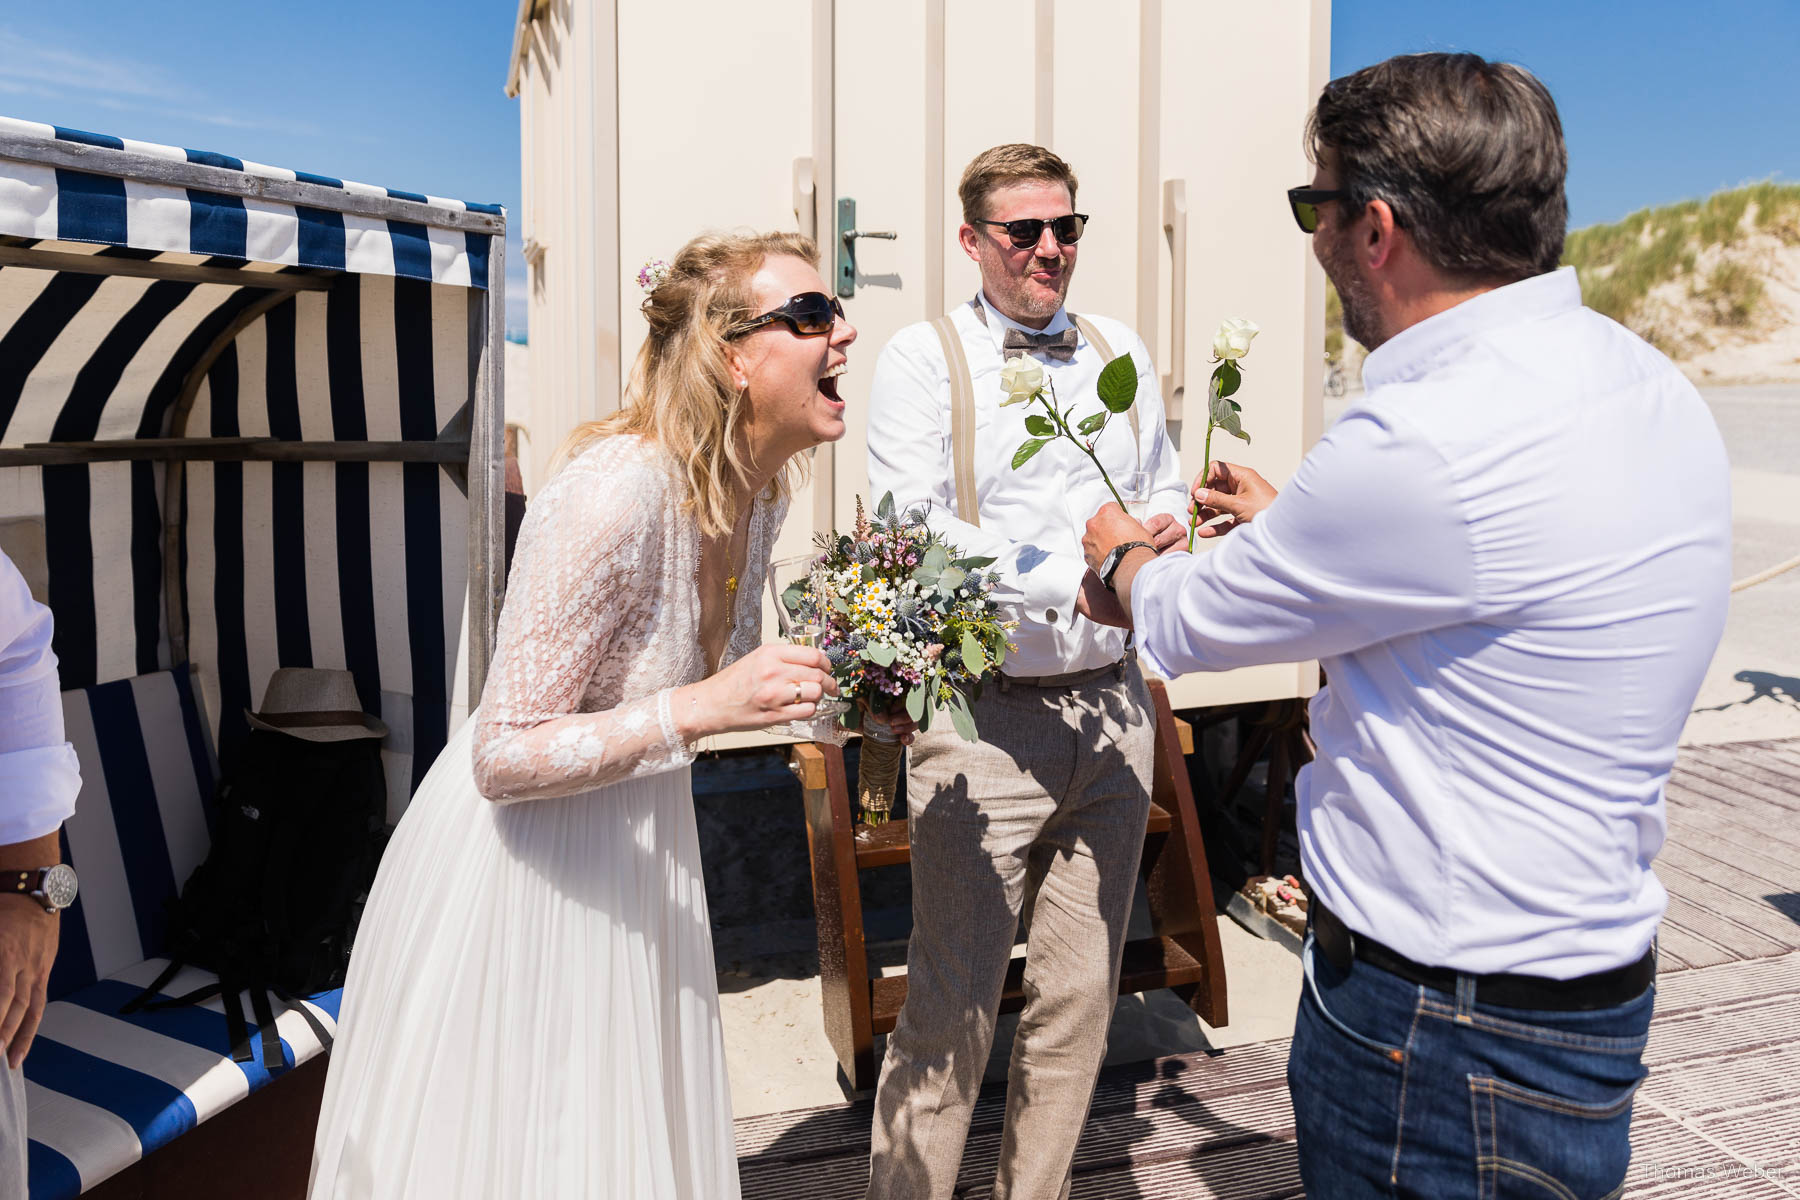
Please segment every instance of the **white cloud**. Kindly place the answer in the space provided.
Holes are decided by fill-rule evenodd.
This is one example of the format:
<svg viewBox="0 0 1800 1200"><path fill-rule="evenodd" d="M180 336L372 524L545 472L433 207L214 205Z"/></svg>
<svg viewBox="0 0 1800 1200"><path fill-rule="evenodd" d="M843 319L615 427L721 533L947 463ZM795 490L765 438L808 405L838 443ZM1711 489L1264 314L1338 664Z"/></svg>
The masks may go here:
<svg viewBox="0 0 1800 1200"><path fill-rule="evenodd" d="M322 131L315 125L258 115L212 99L159 65L74 51L0 27L0 93L62 100L74 96L111 110L169 118L230 129L259 130L303 137L318 137ZM137 137L146 131L127 129L118 132Z"/></svg>

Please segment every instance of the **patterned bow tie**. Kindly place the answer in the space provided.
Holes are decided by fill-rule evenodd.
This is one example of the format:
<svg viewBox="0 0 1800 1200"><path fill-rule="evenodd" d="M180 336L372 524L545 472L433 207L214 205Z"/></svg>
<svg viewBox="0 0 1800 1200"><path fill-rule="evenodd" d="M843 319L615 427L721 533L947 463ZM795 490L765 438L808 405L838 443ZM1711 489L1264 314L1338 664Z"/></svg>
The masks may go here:
<svg viewBox="0 0 1800 1200"><path fill-rule="evenodd" d="M1004 347L1006 351L1022 350L1028 353L1042 354L1049 358L1066 363L1072 361L1076 351L1078 339L1078 330L1072 326L1056 334L1032 334L1023 330L1009 327L1004 333Z"/></svg>

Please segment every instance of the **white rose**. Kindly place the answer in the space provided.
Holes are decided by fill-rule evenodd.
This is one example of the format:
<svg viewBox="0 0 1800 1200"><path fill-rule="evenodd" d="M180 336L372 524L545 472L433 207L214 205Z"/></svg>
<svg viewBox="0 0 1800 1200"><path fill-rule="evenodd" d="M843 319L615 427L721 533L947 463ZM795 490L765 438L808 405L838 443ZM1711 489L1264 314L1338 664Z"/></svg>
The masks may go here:
<svg viewBox="0 0 1800 1200"><path fill-rule="evenodd" d="M1027 403L1036 396L1043 383L1043 368L1026 355L1020 354L1006 361L1001 372L1001 384L1007 398L1001 402L1001 406Z"/></svg>
<svg viewBox="0 0 1800 1200"><path fill-rule="evenodd" d="M1213 356L1219 360L1239 360L1248 353L1252 341L1260 331L1256 324L1246 319L1234 318L1223 321L1215 334L1213 345Z"/></svg>

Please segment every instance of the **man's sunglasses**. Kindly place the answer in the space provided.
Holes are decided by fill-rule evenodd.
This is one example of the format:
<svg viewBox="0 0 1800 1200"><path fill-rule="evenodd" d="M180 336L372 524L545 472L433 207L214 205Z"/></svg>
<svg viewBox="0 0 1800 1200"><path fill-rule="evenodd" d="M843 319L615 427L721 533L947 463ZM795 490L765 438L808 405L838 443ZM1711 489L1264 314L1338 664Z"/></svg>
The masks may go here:
<svg viewBox="0 0 1800 1200"><path fill-rule="evenodd" d="M727 329L724 337L735 338L778 321L786 324L794 335L805 337L831 334L836 320L844 317L844 310L838 300L822 292L814 291L793 296L776 309L741 322Z"/></svg>
<svg viewBox="0 0 1800 1200"><path fill-rule="evenodd" d="M1003 222L983 219L977 219L971 223L1003 228L1015 248L1026 249L1036 246L1040 240L1045 226L1049 225L1059 245L1071 245L1079 241L1083 234L1088 215L1073 213L1047 221L1036 217Z"/></svg>
<svg viewBox="0 0 1800 1200"><path fill-rule="evenodd" d="M1288 190L1287 195L1295 220L1303 232L1310 235L1318 229L1319 219L1318 205L1343 199L1348 193L1340 190L1297 187Z"/></svg>

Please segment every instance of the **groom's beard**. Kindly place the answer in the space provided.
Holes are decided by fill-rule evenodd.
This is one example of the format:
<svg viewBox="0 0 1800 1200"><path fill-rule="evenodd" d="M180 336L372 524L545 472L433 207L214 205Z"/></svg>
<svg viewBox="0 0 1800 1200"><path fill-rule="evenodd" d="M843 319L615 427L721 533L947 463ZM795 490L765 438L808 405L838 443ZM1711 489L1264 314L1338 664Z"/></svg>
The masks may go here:
<svg viewBox="0 0 1800 1200"><path fill-rule="evenodd" d="M1340 300L1344 334L1371 352L1387 339L1380 326L1377 306L1373 299L1372 290L1350 255L1340 253L1334 242L1320 243L1318 257Z"/></svg>

